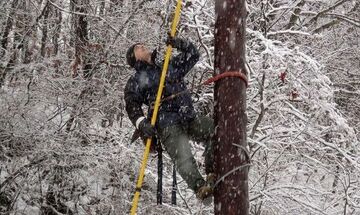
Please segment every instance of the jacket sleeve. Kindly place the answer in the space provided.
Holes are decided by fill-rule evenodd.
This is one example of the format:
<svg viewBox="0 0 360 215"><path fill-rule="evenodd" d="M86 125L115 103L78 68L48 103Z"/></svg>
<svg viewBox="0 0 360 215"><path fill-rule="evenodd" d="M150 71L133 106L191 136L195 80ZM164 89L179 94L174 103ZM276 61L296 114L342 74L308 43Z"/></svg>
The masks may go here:
<svg viewBox="0 0 360 215"><path fill-rule="evenodd" d="M141 107L142 107L143 101L143 97L139 89L139 86L136 81L134 77L132 76L128 81L125 87L124 93L125 107L127 113L129 118L135 127L136 127L136 122L139 118L144 116L144 114Z"/></svg>
<svg viewBox="0 0 360 215"><path fill-rule="evenodd" d="M181 51L181 53L174 57L172 59L170 63L174 68L180 76L184 77L193 67L198 61L200 56L199 52L195 46L194 44L189 41L179 38L177 38L176 45L174 48L176 48Z"/></svg>

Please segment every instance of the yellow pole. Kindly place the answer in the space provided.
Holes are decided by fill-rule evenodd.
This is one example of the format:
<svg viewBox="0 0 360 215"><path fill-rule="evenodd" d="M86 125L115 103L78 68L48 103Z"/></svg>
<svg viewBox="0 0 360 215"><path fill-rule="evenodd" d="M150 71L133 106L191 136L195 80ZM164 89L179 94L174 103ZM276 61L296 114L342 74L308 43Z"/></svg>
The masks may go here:
<svg viewBox="0 0 360 215"><path fill-rule="evenodd" d="M151 120L151 125L155 126L156 120L157 120L157 116L160 105L161 98L164 86L166 74L167 72L170 59L172 51L172 49L171 45L168 45L167 47L164 64L163 67L158 90L153 113ZM151 144L151 138L148 138L146 142L145 152L144 153L139 175L138 180L136 185L136 189L131 210L130 213L131 215L135 215L136 213L137 208L144 176L145 169L147 162ZM177 5L175 11L175 15L172 24L171 33L169 34L173 37L175 36L176 32L177 25L179 21L180 17L181 7L182 1L178 0Z"/></svg>

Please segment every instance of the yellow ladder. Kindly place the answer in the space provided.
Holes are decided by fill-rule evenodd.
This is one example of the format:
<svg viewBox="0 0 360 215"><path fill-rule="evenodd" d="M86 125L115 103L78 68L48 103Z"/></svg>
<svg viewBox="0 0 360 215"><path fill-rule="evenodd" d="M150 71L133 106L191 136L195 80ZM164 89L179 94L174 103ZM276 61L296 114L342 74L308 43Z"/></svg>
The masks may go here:
<svg viewBox="0 0 360 215"><path fill-rule="evenodd" d="M167 71L172 51L172 46L168 44L166 52L165 59L162 71L158 90L153 113L151 120L151 125L155 126L156 122L162 94L164 86ZM132 207L130 213L131 215L135 215L136 213L137 208L144 176L145 169L147 162L151 144L152 142L152 138L148 138L146 142L145 152L144 153L139 176L137 181L135 194L133 200ZM176 33L176 29L180 18L180 14L181 10L182 0L178 0L177 5L175 11L175 15L172 23L171 34L170 32L171 37L174 37Z"/></svg>

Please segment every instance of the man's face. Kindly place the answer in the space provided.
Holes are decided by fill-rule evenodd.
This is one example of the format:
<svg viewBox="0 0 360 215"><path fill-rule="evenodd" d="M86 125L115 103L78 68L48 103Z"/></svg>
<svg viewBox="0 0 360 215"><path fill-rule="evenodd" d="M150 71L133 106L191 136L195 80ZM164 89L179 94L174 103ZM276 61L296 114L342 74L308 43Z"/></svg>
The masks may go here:
<svg viewBox="0 0 360 215"><path fill-rule="evenodd" d="M147 61L145 60L151 59L151 54L150 52L144 44L139 44L134 47L134 52L136 60Z"/></svg>

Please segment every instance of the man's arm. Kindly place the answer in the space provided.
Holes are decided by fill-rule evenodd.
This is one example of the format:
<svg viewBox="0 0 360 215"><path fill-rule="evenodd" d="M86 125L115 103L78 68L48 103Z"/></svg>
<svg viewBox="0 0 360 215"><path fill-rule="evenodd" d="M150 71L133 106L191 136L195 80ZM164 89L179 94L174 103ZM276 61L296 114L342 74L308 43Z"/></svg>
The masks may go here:
<svg viewBox="0 0 360 215"><path fill-rule="evenodd" d="M177 71L178 75L185 76L193 67L198 61L200 56L199 52L193 43L190 42L190 41L179 38L172 38L174 39L170 39L169 43L175 48L176 48L182 52L176 56L172 58L170 64L172 64Z"/></svg>
<svg viewBox="0 0 360 215"><path fill-rule="evenodd" d="M145 118L141 107L143 103L143 99L142 95L139 91L139 87L134 77L131 77L128 81L125 87L124 94L125 104L126 102L125 108L129 118L135 127L138 128L140 121L141 121Z"/></svg>

